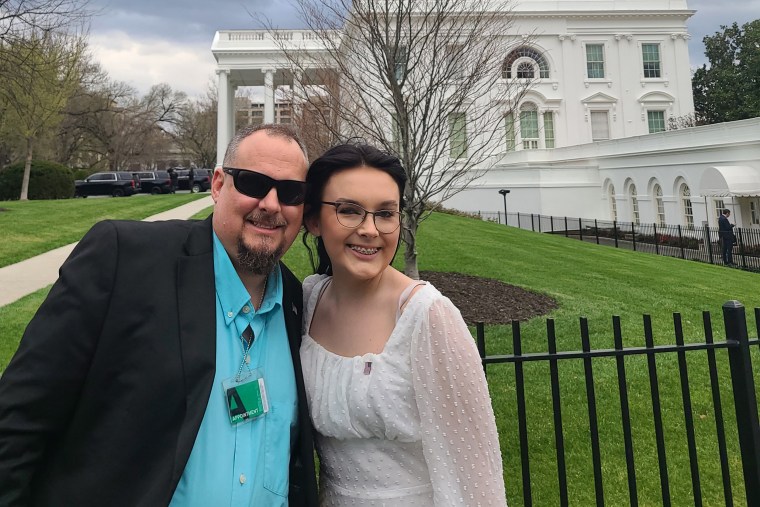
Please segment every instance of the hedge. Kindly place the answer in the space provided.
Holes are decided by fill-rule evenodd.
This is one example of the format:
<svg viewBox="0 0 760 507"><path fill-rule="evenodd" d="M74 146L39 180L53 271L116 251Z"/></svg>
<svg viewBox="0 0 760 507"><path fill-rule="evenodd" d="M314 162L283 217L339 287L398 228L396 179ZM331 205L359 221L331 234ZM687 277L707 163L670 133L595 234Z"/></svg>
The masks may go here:
<svg viewBox="0 0 760 507"><path fill-rule="evenodd" d="M74 176L71 169L63 165L52 162L42 161L33 161L31 169L28 196L29 200L60 199L65 199L74 197ZM24 168L24 163L20 162L6 167L0 171L0 200L19 200Z"/></svg>

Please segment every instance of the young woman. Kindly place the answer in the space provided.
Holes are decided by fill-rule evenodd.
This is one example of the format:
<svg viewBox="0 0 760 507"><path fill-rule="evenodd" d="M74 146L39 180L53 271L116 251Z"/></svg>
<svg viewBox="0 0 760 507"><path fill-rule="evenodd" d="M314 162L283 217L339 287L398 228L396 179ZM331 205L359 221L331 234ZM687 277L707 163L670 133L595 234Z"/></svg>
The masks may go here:
<svg viewBox="0 0 760 507"><path fill-rule="evenodd" d="M401 208L406 177L398 159L367 145L342 145L332 148L312 163L307 176L307 193L304 220L308 234L315 237L318 260L317 273L304 280L304 337L300 351L311 417L317 432L317 445L320 458L321 506L506 506L498 437L487 386L475 344L457 308L430 284L411 279L390 266L399 242Z"/></svg>

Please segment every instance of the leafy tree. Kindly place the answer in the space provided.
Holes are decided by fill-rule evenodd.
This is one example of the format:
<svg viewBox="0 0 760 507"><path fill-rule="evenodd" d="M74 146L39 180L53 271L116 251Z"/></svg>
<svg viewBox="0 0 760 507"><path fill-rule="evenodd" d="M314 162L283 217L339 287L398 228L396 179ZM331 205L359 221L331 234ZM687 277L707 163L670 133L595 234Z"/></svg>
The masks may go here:
<svg viewBox="0 0 760 507"><path fill-rule="evenodd" d="M710 66L704 65L695 72L692 79L697 122L710 124L745 119L760 116L760 19L747 23L739 27L737 22L730 26L721 26L721 31L703 39Z"/></svg>
<svg viewBox="0 0 760 507"><path fill-rule="evenodd" d="M25 142L26 162L19 200L28 200L28 187L35 141L46 131L58 125L62 120L62 112L79 83L85 58L86 41L83 35L30 30L25 35L0 45L0 59L3 63L4 82L0 88L0 94L6 106L5 112Z"/></svg>
<svg viewBox="0 0 760 507"><path fill-rule="evenodd" d="M299 44L273 30L271 35L289 61L295 80L292 88L294 107L318 122L311 128L329 133L330 142L351 137L359 137L400 157L408 176L403 213L402 237L405 247L405 274L418 279L416 238L419 224L429 214L424 205L433 200L442 201L461 190L487 170L504 150L503 138L505 114L518 103L523 93L531 86L530 79L504 79L502 68L510 49L530 43L530 39L507 37L514 18L509 0L495 0L477 8L470 8L458 0L438 0L427 2L415 0L295 0L302 21L308 28L307 39L319 43L320 49L306 53Z"/></svg>

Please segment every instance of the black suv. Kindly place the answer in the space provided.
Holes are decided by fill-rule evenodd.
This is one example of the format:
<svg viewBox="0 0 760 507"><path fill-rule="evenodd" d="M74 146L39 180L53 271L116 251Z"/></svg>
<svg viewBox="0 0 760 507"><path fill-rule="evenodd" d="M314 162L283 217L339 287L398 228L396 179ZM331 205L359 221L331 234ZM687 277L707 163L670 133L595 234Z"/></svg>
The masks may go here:
<svg viewBox="0 0 760 507"><path fill-rule="evenodd" d="M171 192L171 181L169 173L165 171L143 171L139 172L133 172L132 175L139 179L140 185L140 192L154 194L163 194Z"/></svg>
<svg viewBox="0 0 760 507"><path fill-rule="evenodd" d="M213 171L209 169L194 169L194 181L191 189L189 182L189 169L175 169L178 176L178 189L183 190L189 190L193 193L204 192L209 190L211 186L211 182Z"/></svg>
<svg viewBox="0 0 760 507"><path fill-rule="evenodd" d="M75 181L75 197L85 197L93 195L111 195L115 197L126 196L130 196L140 191L139 180L129 172L99 172L91 175L84 180L79 180Z"/></svg>

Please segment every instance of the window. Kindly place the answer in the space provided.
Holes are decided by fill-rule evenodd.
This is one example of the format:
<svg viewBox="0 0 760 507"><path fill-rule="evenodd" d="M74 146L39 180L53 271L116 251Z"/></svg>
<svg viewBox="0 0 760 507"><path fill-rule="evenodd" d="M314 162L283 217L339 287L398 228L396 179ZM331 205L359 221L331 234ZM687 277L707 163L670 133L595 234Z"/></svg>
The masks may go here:
<svg viewBox="0 0 760 507"><path fill-rule="evenodd" d="M523 148L527 150L532 149L538 149L539 139L538 116L538 112L536 106L531 103L527 103L522 106L520 113L520 131L522 140Z"/></svg>
<svg viewBox="0 0 760 507"><path fill-rule="evenodd" d="M453 113L448 116L449 124L449 141L450 157L455 159L467 157L467 142L466 119L465 113Z"/></svg>
<svg viewBox="0 0 760 507"><path fill-rule="evenodd" d="M715 208L715 217L718 218L721 216L722 212L725 208L724 200L720 199L716 199L714 202Z"/></svg>
<svg viewBox="0 0 760 507"><path fill-rule="evenodd" d="M631 210L633 222L637 225L641 224L640 223L640 219L639 206L637 196L637 191L635 185L631 183L629 190L630 199L631 203Z"/></svg>
<svg viewBox="0 0 760 507"><path fill-rule="evenodd" d="M514 115L510 112L505 115L505 123L506 139L507 151L515 151L515 128Z"/></svg>
<svg viewBox="0 0 760 507"><path fill-rule="evenodd" d="M661 132L663 132L666 130L665 123L665 111L660 110L658 111L647 111L648 125L648 129L650 134Z"/></svg>
<svg viewBox="0 0 760 507"><path fill-rule="evenodd" d="M754 199L750 201L750 216L752 225L760 225L760 199Z"/></svg>
<svg viewBox="0 0 760 507"><path fill-rule="evenodd" d="M544 123L544 127L545 147L550 149L555 147L555 135L553 119L553 112L545 112L543 115Z"/></svg>
<svg viewBox="0 0 760 507"><path fill-rule="evenodd" d="M513 77L525 77L528 73L530 78L535 77L535 65L538 66L540 78L549 78L549 67L543 55L535 49L524 46L514 50L509 53L502 66L502 77L506 79L512 79ZM532 60L532 62L528 61L519 62L517 70L517 76L513 75L512 66L521 58ZM521 76L520 73L526 74Z"/></svg>
<svg viewBox="0 0 760 507"><path fill-rule="evenodd" d="M664 227L665 225L665 213L663 195L662 189L659 184L655 184L654 189L656 213L657 221L657 225Z"/></svg>
<svg viewBox="0 0 760 507"><path fill-rule="evenodd" d="M602 44L588 44L586 47L587 73L588 79L601 79L605 77L604 60L604 48Z"/></svg>
<svg viewBox="0 0 760 507"><path fill-rule="evenodd" d="M659 44L653 43L649 43L647 44L642 44L643 70L644 78L661 78L661 73L660 48Z"/></svg>
<svg viewBox="0 0 760 507"><path fill-rule="evenodd" d="M447 68L444 74L449 76L453 80L460 80L465 77L465 73L462 67L468 61L467 58L463 58L463 47L460 45L446 45L446 62Z"/></svg>
<svg viewBox="0 0 760 507"><path fill-rule="evenodd" d="M395 78L398 83L404 80L408 62L407 57L407 50L406 46L398 46L395 53L393 65L394 65Z"/></svg>
<svg viewBox="0 0 760 507"><path fill-rule="evenodd" d="M610 206L611 219L614 221L617 221L617 211L614 186L611 183L608 188L608 198Z"/></svg>
<svg viewBox="0 0 760 507"><path fill-rule="evenodd" d="M694 225L692 202L690 198L690 189L687 184L683 183L680 188L680 194L682 206L682 211L685 225L689 228L693 229Z"/></svg>
<svg viewBox="0 0 760 507"><path fill-rule="evenodd" d="M608 111L591 111L590 114L592 133L592 140L595 141L606 140L610 138L609 133L609 128Z"/></svg>

